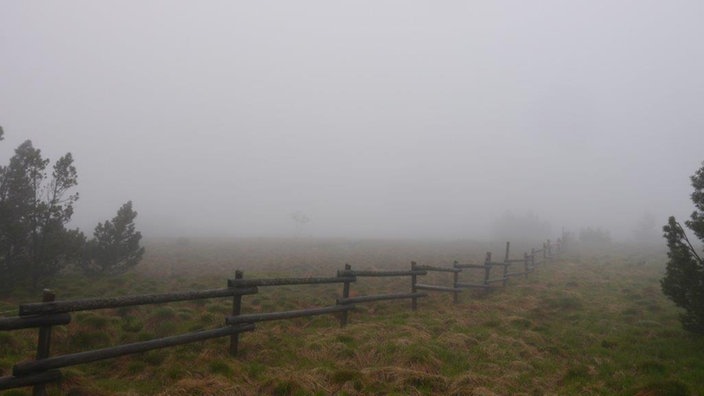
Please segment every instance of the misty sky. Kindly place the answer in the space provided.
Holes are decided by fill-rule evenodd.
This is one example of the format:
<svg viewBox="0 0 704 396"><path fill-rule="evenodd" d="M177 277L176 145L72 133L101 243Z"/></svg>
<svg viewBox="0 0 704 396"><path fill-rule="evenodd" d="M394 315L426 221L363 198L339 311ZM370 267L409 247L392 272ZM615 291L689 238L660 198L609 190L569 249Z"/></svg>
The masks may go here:
<svg viewBox="0 0 704 396"><path fill-rule="evenodd" d="M312 219L302 232L313 236L463 238L487 235L488 225L505 212L532 213L551 223L555 236L563 226L576 231L582 226L609 228L614 236L627 238L639 219L649 212L663 225L668 215L687 216L692 210L689 179L704 159L704 3L700 1L238 1L5 1L0 2L0 122L7 136L0 144L0 163L6 164L20 142L28 138L51 160L71 151L78 169L80 198L72 224L90 234L97 222L112 217L120 205L130 199L139 213L138 226L145 236L168 235L288 236L297 232L291 214L300 210Z"/></svg>

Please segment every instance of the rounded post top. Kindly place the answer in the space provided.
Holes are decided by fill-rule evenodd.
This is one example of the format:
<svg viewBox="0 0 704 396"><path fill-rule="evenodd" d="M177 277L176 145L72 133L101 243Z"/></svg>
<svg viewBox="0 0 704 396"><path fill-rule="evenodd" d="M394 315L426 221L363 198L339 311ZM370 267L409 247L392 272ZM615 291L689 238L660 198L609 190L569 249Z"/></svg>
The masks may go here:
<svg viewBox="0 0 704 396"><path fill-rule="evenodd" d="M43 289L42 294L42 301L45 302L50 302L55 300L55 294L52 290L48 289Z"/></svg>

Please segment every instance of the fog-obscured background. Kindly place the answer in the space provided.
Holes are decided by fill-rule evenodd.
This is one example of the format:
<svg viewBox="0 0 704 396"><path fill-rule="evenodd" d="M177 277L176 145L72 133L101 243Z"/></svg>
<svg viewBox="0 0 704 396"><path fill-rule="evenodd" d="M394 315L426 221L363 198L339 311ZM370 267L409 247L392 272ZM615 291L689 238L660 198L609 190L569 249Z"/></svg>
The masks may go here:
<svg viewBox="0 0 704 396"><path fill-rule="evenodd" d="M618 239L633 239L650 218L658 230L670 214L685 218L691 210L689 177L704 160L704 3L700 1L488 1L464 2L382 1L215 2L163 1L5 1L0 4L0 122L7 138L0 145L0 162L5 164L21 141L29 139L51 160L71 151L78 171L80 196L72 224L90 233L97 222L109 218L124 201L133 200L139 228L145 236L255 236L493 238L502 220L512 216L547 223L546 233L556 236L564 229L602 228Z"/></svg>

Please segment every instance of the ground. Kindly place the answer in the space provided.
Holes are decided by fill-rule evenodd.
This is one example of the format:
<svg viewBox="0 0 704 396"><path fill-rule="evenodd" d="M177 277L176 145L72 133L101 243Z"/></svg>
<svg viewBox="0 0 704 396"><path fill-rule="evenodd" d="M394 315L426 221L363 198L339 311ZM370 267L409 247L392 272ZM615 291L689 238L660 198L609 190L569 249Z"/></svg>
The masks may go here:
<svg viewBox="0 0 704 396"><path fill-rule="evenodd" d="M364 304L350 314L349 326L341 327L335 317L326 316L259 323L255 332L242 334L237 358L227 354L229 339L225 338L67 368L61 385L48 387L50 394L120 395L347 394L565 395L704 395L704 339L681 330L677 308L663 296L658 285L666 267L664 253L620 247L583 252L577 246L525 277L512 278L507 286L488 293L464 291L455 305L447 293L432 293L419 301L418 311L410 311L410 301L393 301ZM283 276L332 276L348 262L355 269L409 269L411 259L427 265L450 266L453 261L480 262L485 250L503 253L503 246L467 241L442 242L418 241L277 240L181 241L150 241L147 255L137 271L122 276L95 280L67 272L51 285L60 299L223 287L236 268L245 270L245 278ZM55 328L53 355L222 326L233 302L225 298L210 300L75 313L71 325ZM341 291L341 285L262 287L257 295L243 297L243 312L268 312L334 304ZM6 376L15 362L31 358L36 340L36 330L0 333L0 368ZM409 291L409 278L395 280L360 278L351 288L358 295ZM18 292L0 302L0 314L14 315L18 302L37 301L30 293ZM422 282L450 286L451 274L437 273ZM29 387L2 393L8 395L31 394ZM522 257L524 247L515 247L512 257ZM463 280L474 276L463 272Z"/></svg>

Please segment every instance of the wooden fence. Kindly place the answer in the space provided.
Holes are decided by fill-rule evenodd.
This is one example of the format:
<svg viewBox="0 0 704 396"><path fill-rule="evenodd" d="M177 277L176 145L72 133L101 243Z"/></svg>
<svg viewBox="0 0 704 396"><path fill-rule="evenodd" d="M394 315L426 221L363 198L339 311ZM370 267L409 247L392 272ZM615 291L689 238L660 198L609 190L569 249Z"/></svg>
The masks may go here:
<svg viewBox="0 0 704 396"><path fill-rule="evenodd" d="M491 252L487 252L484 262L480 264L461 264L456 262L450 267L436 267L411 263L410 270L354 270L348 264L333 277L283 278L244 279L243 271L236 271L234 279L228 280L226 288L220 289L106 298L98 298L64 301L56 301L54 294L46 289L41 303L20 304L18 317L0 318L0 331L34 328L38 328L38 338L35 359L14 364L11 376L0 377L0 390L34 385L33 395L46 395L45 384L61 380L61 368L137 353L221 337L230 336L229 352L233 356L237 354L240 334L254 330L256 322L331 314L339 315L340 326L345 326L349 319L349 312L355 309L355 305L385 300L411 299L411 310L417 310L418 299L427 296L427 292L453 292L453 302L457 304L459 293L468 288L491 289L500 284L505 287L509 279L516 276L526 276L538 266L553 258L553 251L560 253L560 239L554 247L548 240L541 249L533 249L520 259L509 259L510 243L507 242L503 262L493 262ZM222 298L232 298L232 312L225 319L225 326L221 327L99 349L50 357L52 326L70 324L72 312L203 299ZM242 296L257 294L260 287L270 287L286 285L313 285L341 283L343 287L341 297L336 300L334 305L297 310L260 313L242 313ZM364 277L410 277L410 292L356 296L350 296L351 284ZM443 272L452 274L452 286L418 283L418 276L425 276L429 272ZM460 282L460 274L466 270L484 270L482 283ZM500 276L492 278L491 273L494 268L502 268ZM510 266L522 264L521 271L509 272Z"/></svg>

